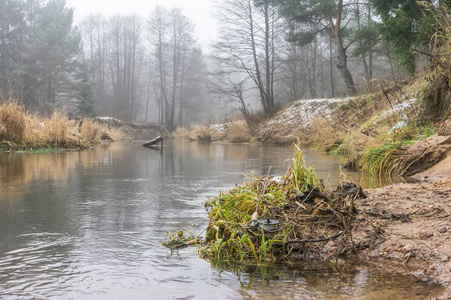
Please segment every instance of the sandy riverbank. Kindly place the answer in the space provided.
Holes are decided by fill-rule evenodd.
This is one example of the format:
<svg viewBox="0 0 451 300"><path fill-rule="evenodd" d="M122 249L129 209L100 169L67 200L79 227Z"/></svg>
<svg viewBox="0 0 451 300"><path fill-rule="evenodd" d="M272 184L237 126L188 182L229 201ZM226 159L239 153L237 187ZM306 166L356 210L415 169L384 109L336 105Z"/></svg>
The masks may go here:
<svg viewBox="0 0 451 300"><path fill-rule="evenodd" d="M354 238L362 251L358 252L359 257L373 261L393 261L405 265L405 272L417 276L420 280L436 282L446 287L446 293L439 299L451 299L451 177L449 173L449 164L444 164L440 172L438 166L433 169L435 175L433 180L414 183L402 183L366 191L368 198L357 201L359 213L355 221L353 230ZM428 173L424 173L420 176L428 180Z"/></svg>

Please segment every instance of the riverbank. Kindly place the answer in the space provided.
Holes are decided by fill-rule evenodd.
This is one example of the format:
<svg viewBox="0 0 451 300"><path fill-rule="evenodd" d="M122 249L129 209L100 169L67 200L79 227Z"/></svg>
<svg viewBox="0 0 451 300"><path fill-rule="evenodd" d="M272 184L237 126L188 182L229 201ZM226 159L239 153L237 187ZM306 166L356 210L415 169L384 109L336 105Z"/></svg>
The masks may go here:
<svg viewBox="0 0 451 300"><path fill-rule="evenodd" d="M446 157L451 152L449 147L439 145L444 140L429 138L435 135L448 137L451 133L439 133L446 119L446 114L439 116L427 110L432 107L423 100L426 87L417 82L408 86L393 85L380 88L384 91L350 98L299 100L291 103L271 117L261 119L257 122L242 120L229 121L215 124L198 125L190 130L178 129L174 135L179 138L204 142L217 141L237 143L248 143L290 145L299 142L303 148L324 150L334 154L346 155L349 159L348 166L354 168L363 168L376 175L393 176L409 176L427 169ZM421 146L425 139L434 149L428 149Z"/></svg>
<svg viewBox="0 0 451 300"><path fill-rule="evenodd" d="M423 281L433 281L444 286L447 290L441 299L449 299L451 295L451 227L449 226L451 218L451 177L432 182L406 183L392 185L366 191L369 197L356 202L359 212L353 230L354 237L361 249L356 255L361 258L378 262L389 260L402 264L405 268L405 272L414 276Z"/></svg>
<svg viewBox="0 0 451 300"><path fill-rule="evenodd" d="M409 183L402 183L365 191L367 199L355 199L356 215L350 216L351 228L349 233L337 238L325 239L318 251L311 247L302 252L318 255L318 259L339 257L364 259L376 264L393 263L401 266L403 273L412 275L425 282L434 282L444 286L447 290L440 299L448 299L451 295L451 226L448 225L451 220L451 144L451 119L437 124L436 133L428 137L414 139L404 145L401 156L397 152L395 157L405 157L405 173L417 174L406 179ZM315 230L313 236L331 237L333 233ZM270 202L271 216L277 215L273 206L281 207L283 200L279 203ZM365 125L367 129L371 128L370 124L378 124L374 117ZM299 199L298 207L304 209L309 208ZM224 197L229 197L234 195L234 190L224 193ZM316 239L302 237L301 241L309 242ZM260 243L253 240L251 245L261 247ZM237 190L237 196L247 191ZM260 191L256 190L252 195L258 196ZM343 226L339 229L342 233L347 229ZM290 221L283 220L282 223L298 221L289 219ZM224 207L232 204L220 202ZM244 241L238 239L236 247ZM288 137L289 128L283 136ZM378 126L373 125L372 130L376 130ZM336 200L325 202L335 204ZM332 204L332 211L338 211ZM384 174L374 172L375 176ZM307 215L308 219L316 216ZM324 210L321 214L328 216ZM232 221L237 224L243 221ZM390 127L383 125L389 131ZM320 116L326 120L327 116ZM213 224L219 220L212 220ZM247 185L254 186L253 182ZM287 193L284 199L289 198ZM321 201L314 203L320 205ZM291 123L285 119L285 123Z"/></svg>
<svg viewBox="0 0 451 300"><path fill-rule="evenodd" d="M356 238L360 237L364 241L365 249L358 253L358 257L375 261L394 261L406 267L406 273L413 275L424 281L433 281L444 286L447 291L438 299L451 299L451 228L450 224L451 216L451 120L447 120L440 125L437 135L416 143L407 150L407 154L419 153L417 162L412 164L412 170L420 171L410 178L418 182L408 183L403 183L367 190L369 198L356 201L360 211L355 228Z"/></svg>
<svg viewBox="0 0 451 300"><path fill-rule="evenodd" d="M285 176L278 177L258 176L229 191L223 191L220 196L207 202L211 206L210 221L206 236L207 244L200 249L201 256L213 261L239 262L244 259L259 264L282 260L294 262L306 261L329 262L339 268L344 267L356 259L365 261L378 268L389 265L396 269L397 273L414 276L421 281L442 285L446 290L442 297L432 299L449 299L451 295L451 218L451 177L445 177L443 171L439 180L437 167L433 177L430 169L422 174L424 182L402 183L358 192L344 175L344 180L338 189L328 193L315 175L313 167L309 169L301 165L294 167L301 159L296 158ZM274 219L271 223L279 224L276 230L265 231L252 228L251 215L258 210L261 220Z"/></svg>
<svg viewBox="0 0 451 300"><path fill-rule="evenodd" d="M118 141L123 140L124 134L116 128L107 128L90 119L70 119L67 114L56 111L48 118L41 117L35 114L31 114L25 111L24 108L13 100L8 100L0 104L0 150L5 151L26 151L30 152L37 151L47 151L74 150L85 149L102 141Z"/></svg>

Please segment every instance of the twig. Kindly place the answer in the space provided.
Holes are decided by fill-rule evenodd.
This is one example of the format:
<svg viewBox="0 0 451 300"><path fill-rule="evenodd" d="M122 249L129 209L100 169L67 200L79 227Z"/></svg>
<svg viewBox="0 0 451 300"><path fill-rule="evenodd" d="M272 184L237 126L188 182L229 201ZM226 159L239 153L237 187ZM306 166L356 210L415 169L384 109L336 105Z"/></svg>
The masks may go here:
<svg viewBox="0 0 451 300"><path fill-rule="evenodd" d="M328 241L339 237L346 233L351 227L350 225L349 227L345 229L345 230L334 235L329 237L316 239L312 239L294 240L288 240L287 242L288 244L297 243L312 243Z"/></svg>

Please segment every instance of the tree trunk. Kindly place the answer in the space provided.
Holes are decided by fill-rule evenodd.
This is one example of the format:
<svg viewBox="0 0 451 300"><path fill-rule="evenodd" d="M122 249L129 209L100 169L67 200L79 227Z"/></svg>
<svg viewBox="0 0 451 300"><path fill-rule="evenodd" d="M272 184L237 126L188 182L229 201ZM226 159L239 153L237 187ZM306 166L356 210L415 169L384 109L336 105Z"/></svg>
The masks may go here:
<svg viewBox="0 0 451 300"><path fill-rule="evenodd" d="M338 60L337 68L338 68L343 78L348 89L348 94L352 95L356 95L356 89L353 78L348 68L347 63L347 58L346 49L343 44L343 41L341 31L341 27L343 4L343 0L338 0L336 20L335 25L331 15L326 15L335 40L337 48Z"/></svg>
<svg viewBox="0 0 451 300"><path fill-rule="evenodd" d="M332 37L330 37L329 44L330 58L329 56L330 64L330 74L331 92L331 96L334 97L335 97L335 80L334 75L333 58L332 41Z"/></svg>
<svg viewBox="0 0 451 300"><path fill-rule="evenodd" d="M338 62L337 67L339 70L343 78L348 89L349 96L350 95L354 95L357 93L353 78L348 68L347 63L347 58L346 51L343 46L340 42L337 42L338 49Z"/></svg>

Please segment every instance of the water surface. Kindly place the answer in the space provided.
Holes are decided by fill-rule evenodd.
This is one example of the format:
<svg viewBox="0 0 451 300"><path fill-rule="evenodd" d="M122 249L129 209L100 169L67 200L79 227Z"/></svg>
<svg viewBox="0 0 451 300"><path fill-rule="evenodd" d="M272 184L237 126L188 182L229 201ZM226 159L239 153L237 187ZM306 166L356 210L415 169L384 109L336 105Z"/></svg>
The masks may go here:
<svg viewBox="0 0 451 300"><path fill-rule="evenodd" d="M372 295L382 292L396 295L396 299L421 299L431 291L432 287L409 277L385 273L360 266L348 272L332 274L325 271L283 266L237 270L223 269L199 258L195 247L172 252L160 245L167 240L167 231L185 230L195 234L201 234L208 224L208 217L203 205L206 200L219 194L220 189L228 189L243 182L250 173L265 174L271 165L273 175L284 175L293 151L288 147L263 147L244 145L205 144L168 141L161 152L140 147L140 143L116 143L103 145L86 151L54 154L0 154L0 298L13 299L274 299L282 298L341 299L376 299ZM305 151L305 158L308 164L314 164L318 172L330 186L336 186L338 170L343 158L319 152ZM350 175L359 181L359 172Z"/></svg>

